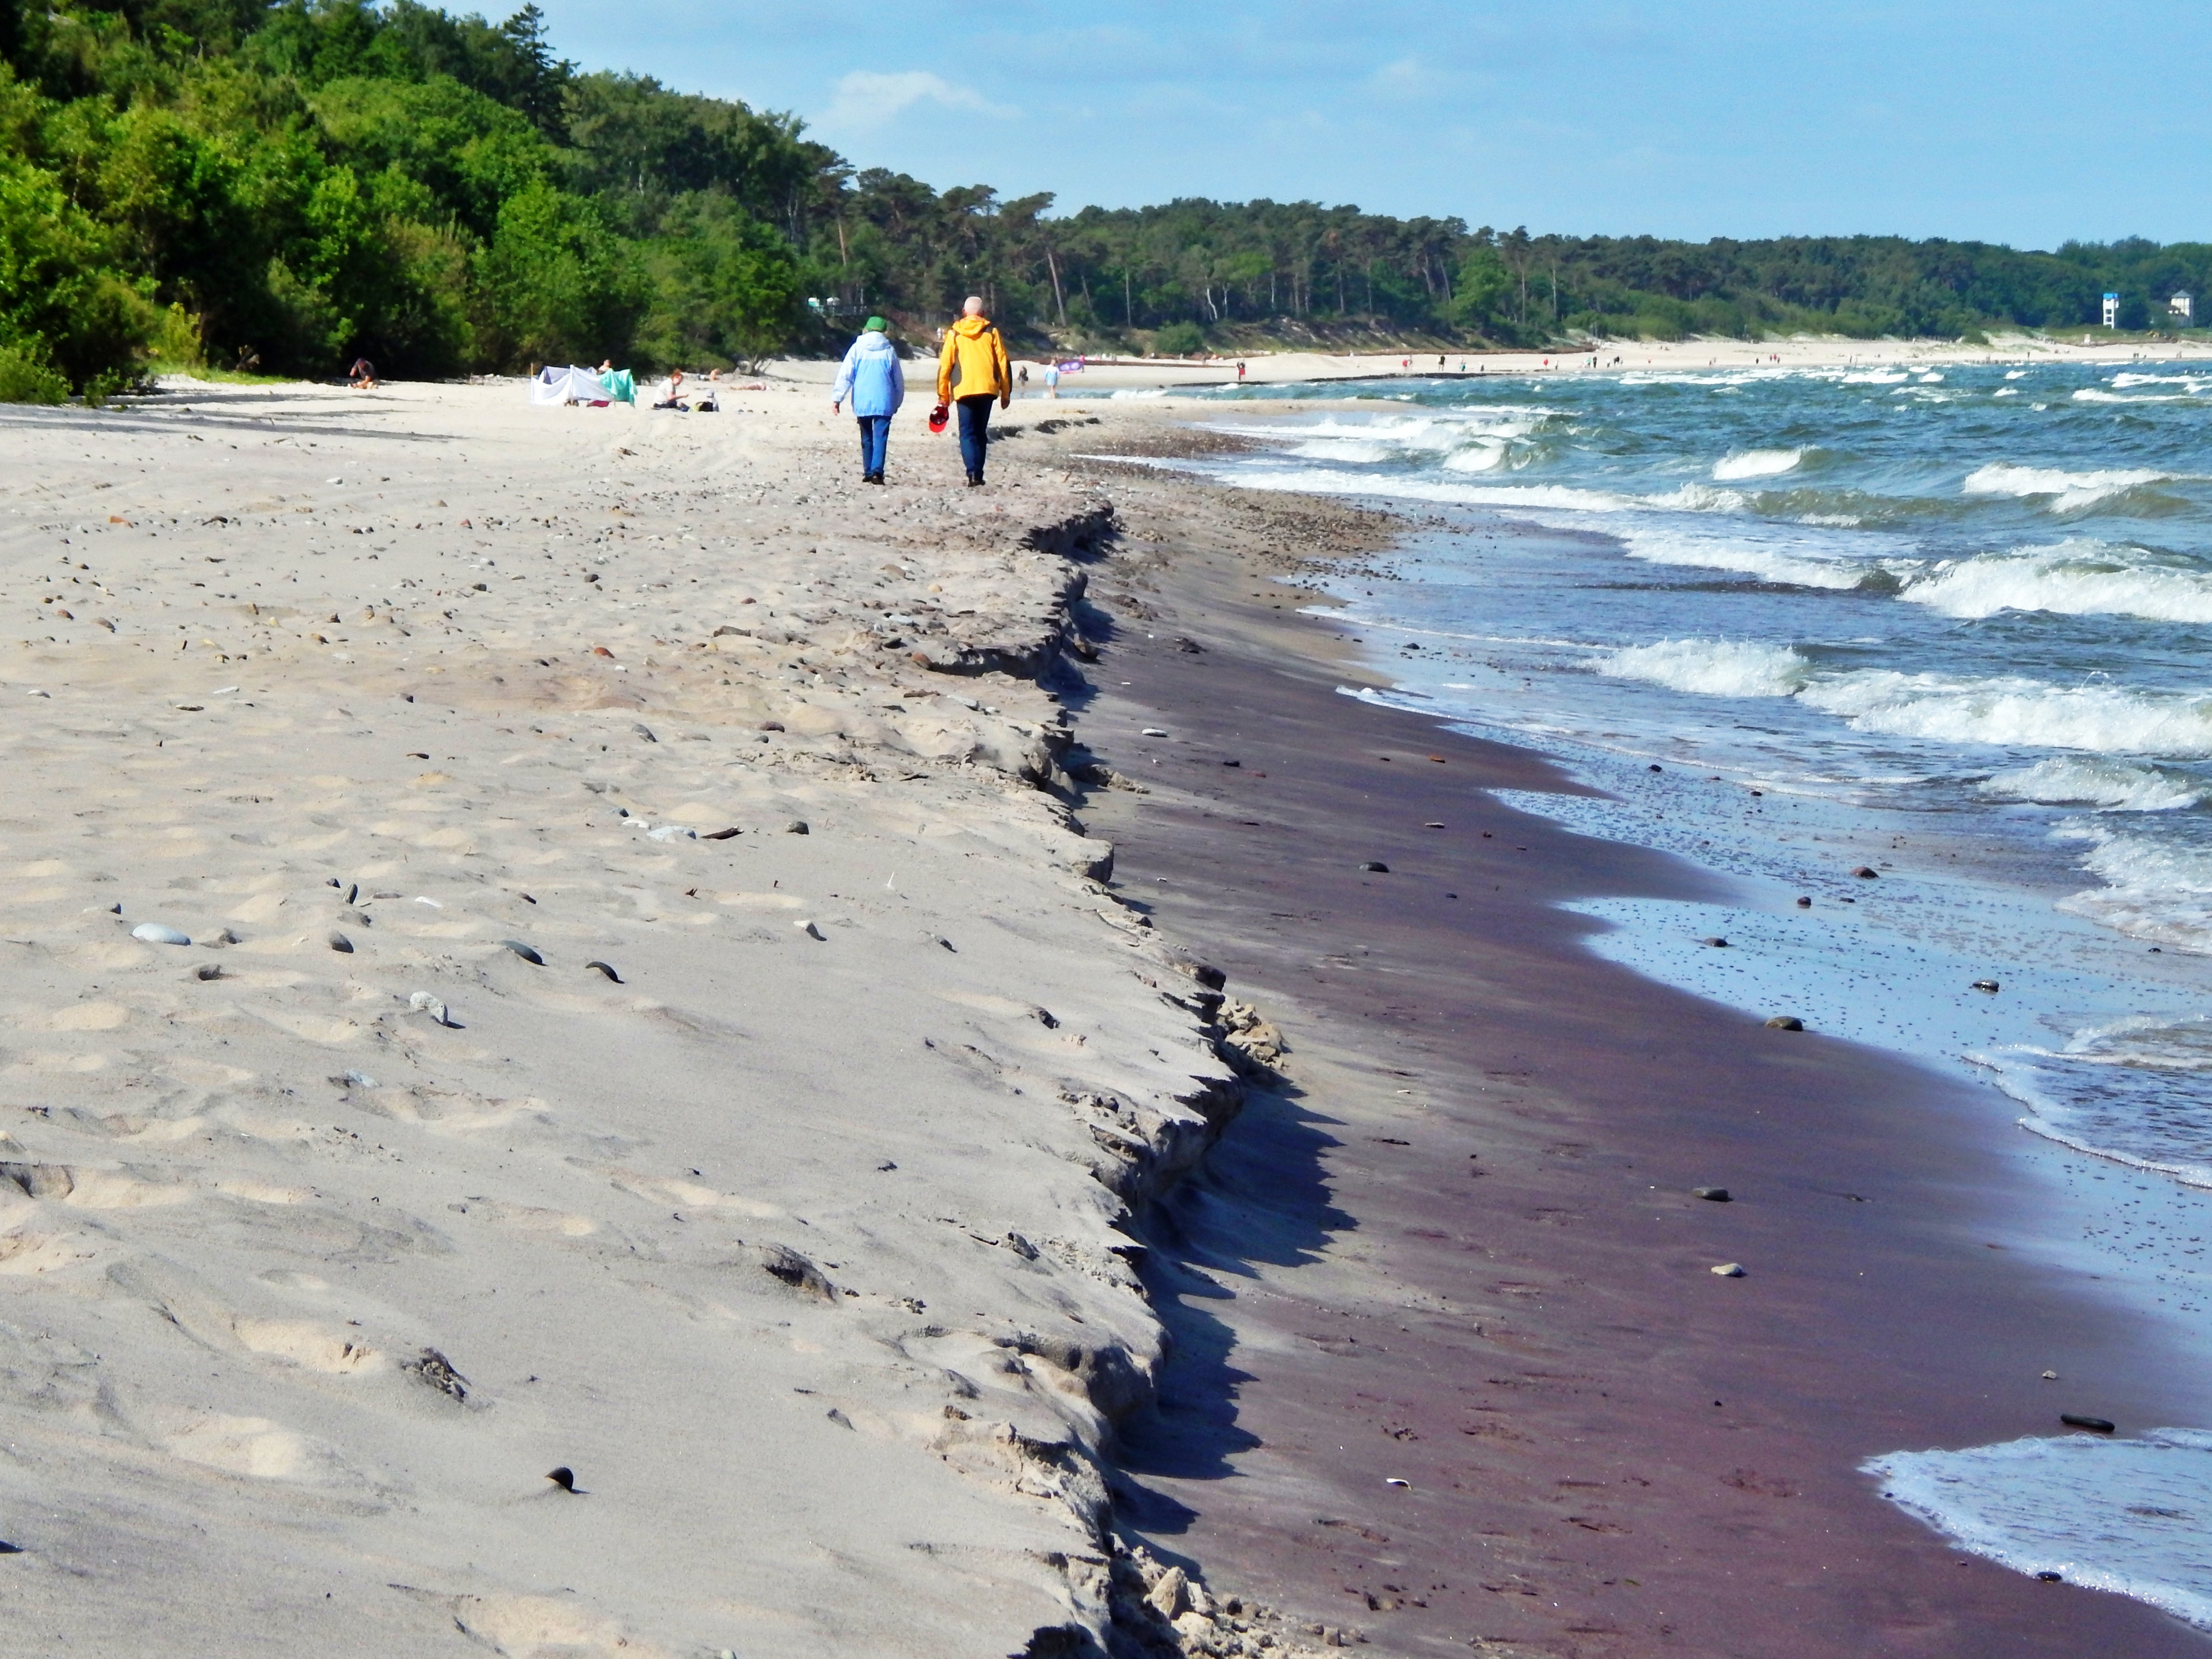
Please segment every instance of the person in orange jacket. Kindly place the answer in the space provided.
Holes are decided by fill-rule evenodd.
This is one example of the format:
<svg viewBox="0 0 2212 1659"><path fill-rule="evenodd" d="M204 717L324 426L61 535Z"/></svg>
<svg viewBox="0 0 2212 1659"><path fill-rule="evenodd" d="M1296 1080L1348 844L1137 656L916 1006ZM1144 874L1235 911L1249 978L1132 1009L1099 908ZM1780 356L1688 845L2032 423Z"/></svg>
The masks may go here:
<svg viewBox="0 0 2212 1659"><path fill-rule="evenodd" d="M940 406L957 401L960 445L969 488L983 485L991 406L994 398L1002 410L1010 404L1014 384L1002 335L983 314L983 301L972 295L964 301L963 316L945 331L938 374L938 399Z"/></svg>

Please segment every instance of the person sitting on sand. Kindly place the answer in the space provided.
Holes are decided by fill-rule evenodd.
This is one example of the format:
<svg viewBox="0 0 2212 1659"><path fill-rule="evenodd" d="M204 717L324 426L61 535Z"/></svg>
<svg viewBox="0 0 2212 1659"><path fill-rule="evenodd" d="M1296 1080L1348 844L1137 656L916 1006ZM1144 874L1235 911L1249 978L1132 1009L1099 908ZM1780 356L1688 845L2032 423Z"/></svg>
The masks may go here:
<svg viewBox="0 0 2212 1659"><path fill-rule="evenodd" d="M833 386L833 415L849 399L858 424L863 463L863 483L884 485L888 437L892 417L903 402L903 374L895 346L888 340L886 320L872 315L844 357Z"/></svg>
<svg viewBox="0 0 2212 1659"><path fill-rule="evenodd" d="M960 444L969 488L983 485L991 403L996 398L1001 409L1010 406L1013 383L1002 335L983 314L982 298L970 295L963 303L963 315L945 332L936 388L940 406L955 401L954 388L959 386L957 399Z"/></svg>
<svg viewBox="0 0 2212 1659"><path fill-rule="evenodd" d="M684 374L680 368L672 370L665 398L652 404L654 410L674 410L683 412L690 412L690 405L682 400Z"/></svg>
<svg viewBox="0 0 2212 1659"><path fill-rule="evenodd" d="M349 383L353 389L377 389L379 385L374 364L364 356L357 358L349 371Z"/></svg>

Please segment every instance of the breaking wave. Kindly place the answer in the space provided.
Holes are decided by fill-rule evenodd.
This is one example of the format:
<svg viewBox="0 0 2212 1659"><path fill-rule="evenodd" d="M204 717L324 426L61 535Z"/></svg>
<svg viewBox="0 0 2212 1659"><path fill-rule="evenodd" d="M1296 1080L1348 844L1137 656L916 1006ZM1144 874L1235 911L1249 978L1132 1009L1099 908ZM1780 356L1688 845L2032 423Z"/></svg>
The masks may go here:
<svg viewBox="0 0 2212 1659"><path fill-rule="evenodd" d="M1610 677L1645 681L1674 690L1705 695L1744 697L1785 696L1801 690L1812 671L1812 665L1792 647L1728 641L1680 639L1618 650L1599 665L1599 672Z"/></svg>

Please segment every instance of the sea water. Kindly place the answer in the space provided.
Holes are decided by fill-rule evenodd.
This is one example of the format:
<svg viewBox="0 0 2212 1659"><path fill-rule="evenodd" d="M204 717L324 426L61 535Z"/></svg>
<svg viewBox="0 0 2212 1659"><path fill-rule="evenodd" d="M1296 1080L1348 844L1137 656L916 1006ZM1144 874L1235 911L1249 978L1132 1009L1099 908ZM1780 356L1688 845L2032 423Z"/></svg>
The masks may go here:
<svg viewBox="0 0 2212 1659"><path fill-rule="evenodd" d="M2200 1322L2212 1298L2203 1265L2212 1121L2212 365L1993 363L1670 373L1613 369L1340 386L1235 387L1209 425L1246 437L1249 451L1188 464L1239 485L1422 503L1421 527L1394 553L1334 580L1336 623L1384 664L1395 689L1368 694L1489 735L1540 739L1604 796L1508 795L1512 803L1589 833L1670 849L1732 878L1726 903L1600 901L1577 907L1611 924L1594 948L1657 977L1751 1011L1911 1053L2002 1088L2026 1129L2127 1169L2056 1206L2149 1310ZM1894 1454L1868 1466L1893 1500L1992 1559L2124 1591L2212 1626L2212 1553L2193 1542L2212 1516L2212 1437L2172 1429L2106 1442L2073 1438Z"/></svg>

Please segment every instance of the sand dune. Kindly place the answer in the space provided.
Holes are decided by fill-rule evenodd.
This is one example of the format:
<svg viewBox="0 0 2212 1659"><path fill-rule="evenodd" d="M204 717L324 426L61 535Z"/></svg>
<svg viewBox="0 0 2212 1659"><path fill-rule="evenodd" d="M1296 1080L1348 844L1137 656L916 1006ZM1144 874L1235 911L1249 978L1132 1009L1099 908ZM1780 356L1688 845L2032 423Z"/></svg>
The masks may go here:
<svg viewBox="0 0 2212 1659"><path fill-rule="evenodd" d="M1098 1455L1112 1415L1140 1397L1160 1340L1115 1224L1164 1157L1188 1158L1237 1099L1182 963L1096 883L1109 856L1047 792L1060 711L1026 679L1052 650L1102 504L1057 482L1043 444L1009 447L990 492L950 491L954 460L902 428L889 490L850 483L849 428L788 391L733 398L721 416L529 410L515 386L344 392L173 385L161 398L106 412L0 410L9 465L0 505L0 746L15 787L0 814L0 1523L14 1651L1002 1654L1064 1624L1103 1629L1110 1569Z"/></svg>

